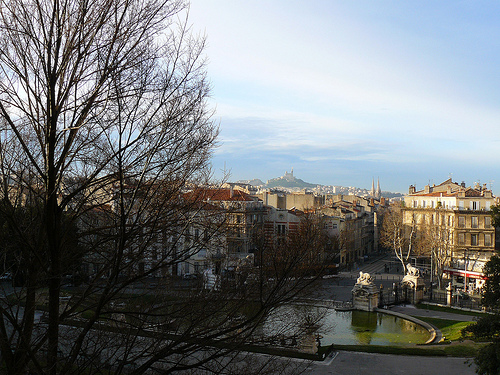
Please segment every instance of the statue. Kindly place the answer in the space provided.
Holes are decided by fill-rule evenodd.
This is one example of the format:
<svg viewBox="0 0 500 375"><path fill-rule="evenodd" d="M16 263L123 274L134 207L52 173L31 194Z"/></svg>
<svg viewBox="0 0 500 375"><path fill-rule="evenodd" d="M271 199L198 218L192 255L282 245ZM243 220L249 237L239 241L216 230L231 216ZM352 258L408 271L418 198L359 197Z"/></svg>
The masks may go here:
<svg viewBox="0 0 500 375"><path fill-rule="evenodd" d="M409 263L406 266L406 274L401 282L402 286L405 291L405 299L409 298L406 295L410 289L412 292L411 297L407 302L413 303L417 303L422 300L424 291L424 287L425 285L422 277L420 277L420 270Z"/></svg>
<svg viewBox="0 0 500 375"><path fill-rule="evenodd" d="M373 281L369 273L363 273L361 270L360 273L356 283L358 284L365 285L370 285Z"/></svg>
<svg viewBox="0 0 500 375"><path fill-rule="evenodd" d="M414 267L409 263L407 265L407 275L418 277L420 276L420 272L418 268Z"/></svg>
<svg viewBox="0 0 500 375"><path fill-rule="evenodd" d="M360 270L359 276L352 290L353 304L353 308L359 310L368 311L372 311L378 307L379 295L379 291L375 285L373 280L369 273L365 273Z"/></svg>

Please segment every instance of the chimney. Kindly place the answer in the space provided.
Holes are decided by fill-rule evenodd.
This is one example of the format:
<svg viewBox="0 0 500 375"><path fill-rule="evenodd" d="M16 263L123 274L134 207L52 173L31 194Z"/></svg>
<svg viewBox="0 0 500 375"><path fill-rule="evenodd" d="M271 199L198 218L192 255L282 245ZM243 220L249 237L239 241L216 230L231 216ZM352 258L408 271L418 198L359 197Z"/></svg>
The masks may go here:
<svg viewBox="0 0 500 375"><path fill-rule="evenodd" d="M233 198L234 192L233 185L231 185L230 188L230 198Z"/></svg>
<svg viewBox="0 0 500 375"><path fill-rule="evenodd" d="M428 185L426 185L424 191L426 194L429 193L430 193L430 186Z"/></svg>
<svg viewBox="0 0 500 375"><path fill-rule="evenodd" d="M414 194L416 191L416 189L414 185L410 185L409 190L409 194Z"/></svg>

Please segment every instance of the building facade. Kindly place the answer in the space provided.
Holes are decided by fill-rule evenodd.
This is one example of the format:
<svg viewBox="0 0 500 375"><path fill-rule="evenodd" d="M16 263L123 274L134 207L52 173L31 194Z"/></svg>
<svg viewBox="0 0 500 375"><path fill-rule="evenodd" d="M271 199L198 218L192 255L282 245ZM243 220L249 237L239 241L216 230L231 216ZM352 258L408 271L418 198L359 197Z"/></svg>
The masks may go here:
<svg viewBox="0 0 500 375"><path fill-rule="evenodd" d="M443 267L444 277L454 285L468 291L479 291L485 279L481 269L494 253L495 249L495 231L490 213L491 206L495 204L495 198L490 190L486 186L477 184L473 187L466 187L465 183L458 184L449 179L438 185L427 185L423 190L417 191L414 186L410 186L409 193L404 199L405 205L403 219L406 225L416 225L417 233L431 229L439 236L440 243L448 253ZM439 232L435 231L439 227Z"/></svg>

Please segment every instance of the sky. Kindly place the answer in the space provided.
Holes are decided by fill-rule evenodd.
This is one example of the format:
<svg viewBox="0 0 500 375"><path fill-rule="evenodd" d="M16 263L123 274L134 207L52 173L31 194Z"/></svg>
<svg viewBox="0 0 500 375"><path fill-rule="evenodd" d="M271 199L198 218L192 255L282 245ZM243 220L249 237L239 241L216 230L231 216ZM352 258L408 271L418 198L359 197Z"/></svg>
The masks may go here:
<svg viewBox="0 0 500 375"><path fill-rule="evenodd" d="M295 176L311 183L371 188L372 179L380 179L381 190L406 193L410 184L422 189L426 184L438 184L450 178L457 182L488 184L496 195L500 195L500 1L397 1L273 0L262 1L226 0L192 0L189 15L192 31L207 37L207 73L212 89L209 105L216 111L213 118L220 126L219 144L214 153L212 164L215 176L220 178L225 171L230 173L229 181L258 178L265 182L293 169Z"/></svg>

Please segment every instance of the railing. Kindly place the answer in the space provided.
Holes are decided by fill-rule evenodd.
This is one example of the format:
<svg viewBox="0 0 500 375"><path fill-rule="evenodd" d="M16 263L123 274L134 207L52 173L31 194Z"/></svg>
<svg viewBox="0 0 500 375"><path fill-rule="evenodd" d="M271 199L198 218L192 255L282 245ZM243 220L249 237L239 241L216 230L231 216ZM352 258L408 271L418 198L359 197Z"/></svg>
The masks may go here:
<svg viewBox="0 0 500 375"><path fill-rule="evenodd" d="M461 308L481 311L482 309L481 300L480 296L472 296L462 292L457 292L453 291L451 301L451 307L456 307ZM423 301L445 305L447 305L447 290L433 290L432 295L429 289L426 294L425 292Z"/></svg>

